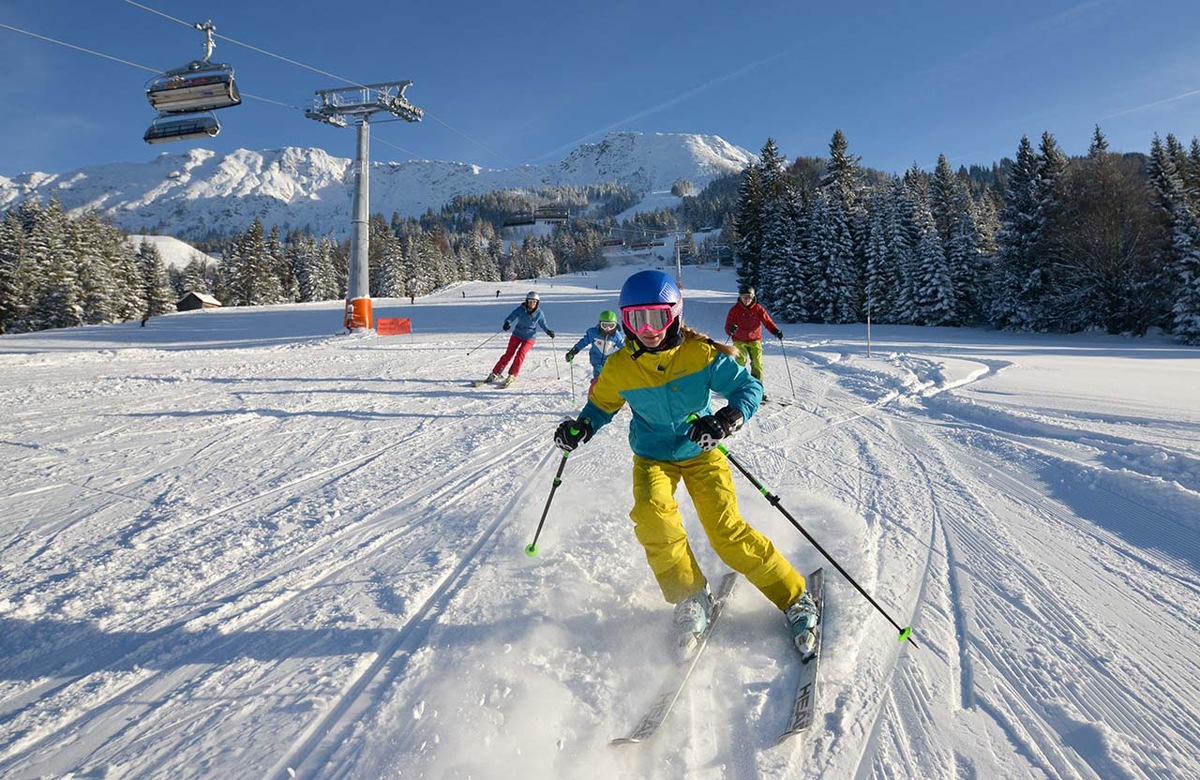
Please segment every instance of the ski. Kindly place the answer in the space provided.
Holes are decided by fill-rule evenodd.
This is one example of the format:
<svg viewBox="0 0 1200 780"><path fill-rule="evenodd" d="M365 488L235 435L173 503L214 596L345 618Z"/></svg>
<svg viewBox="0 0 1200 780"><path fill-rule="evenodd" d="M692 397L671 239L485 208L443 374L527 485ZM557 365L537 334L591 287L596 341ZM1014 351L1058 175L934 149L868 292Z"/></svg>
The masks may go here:
<svg viewBox="0 0 1200 780"><path fill-rule="evenodd" d="M628 736L611 740L610 745L614 746L639 743L651 737L668 716L696 666L723 611L725 603L738 579L738 575L731 571L722 578L714 595L712 612L709 623L699 640L695 654L689 661L676 667L671 677L665 681L648 709L637 725Z"/></svg>
<svg viewBox="0 0 1200 780"><path fill-rule="evenodd" d="M515 382L508 380L493 380L489 382L486 380L476 380L468 383L468 386L474 388L490 385L499 389L504 389L509 387Z"/></svg>
<svg viewBox="0 0 1200 780"><path fill-rule="evenodd" d="M816 640L813 651L810 655L801 659L801 673L787 726L775 743L779 745L792 737L808 731L814 721L817 698L818 668L825 613L824 606L823 569L817 569L808 576L807 585L818 607L819 620L815 630Z"/></svg>

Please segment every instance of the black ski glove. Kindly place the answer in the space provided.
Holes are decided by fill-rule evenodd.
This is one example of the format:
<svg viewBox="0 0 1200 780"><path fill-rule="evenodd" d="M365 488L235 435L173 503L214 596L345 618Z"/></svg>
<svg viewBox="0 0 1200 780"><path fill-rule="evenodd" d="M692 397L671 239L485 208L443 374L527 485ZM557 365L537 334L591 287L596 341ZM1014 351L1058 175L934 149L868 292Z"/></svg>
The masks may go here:
<svg viewBox="0 0 1200 780"><path fill-rule="evenodd" d="M572 362L574 358L577 354L577 350L573 349L568 350L566 354L566 362Z"/></svg>
<svg viewBox="0 0 1200 780"><path fill-rule="evenodd" d="M689 439L699 445L702 450L708 451L717 447L720 440L727 437L741 428L744 420L742 413L737 409L731 406L726 406L713 414L694 420L688 432Z"/></svg>
<svg viewBox="0 0 1200 780"><path fill-rule="evenodd" d="M555 445L565 452L570 452L574 450L581 444L589 441L594 432L590 421L584 417L578 420L565 420L557 428L554 437Z"/></svg>
<svg viewBox="0 0 1200 780"><path fill-rule="evenodd" d="M782 330L778 330L773 334L777 337L776 338L782 341L784 337L783 334Z"/></svg>
<svg viewBox="0 0 1200 780"><path fill-rule="evenodd" d="M511 323L510 322L506 320L503 324L502 328L504 331L508 331L511 327Z"/></svg>
<svg viewBox="0 0 1200 780"><path fill-rule="evenodd" d="M555 337L555 332L552 330L547 329L546 334L552 339L556 338Z"/></svg>

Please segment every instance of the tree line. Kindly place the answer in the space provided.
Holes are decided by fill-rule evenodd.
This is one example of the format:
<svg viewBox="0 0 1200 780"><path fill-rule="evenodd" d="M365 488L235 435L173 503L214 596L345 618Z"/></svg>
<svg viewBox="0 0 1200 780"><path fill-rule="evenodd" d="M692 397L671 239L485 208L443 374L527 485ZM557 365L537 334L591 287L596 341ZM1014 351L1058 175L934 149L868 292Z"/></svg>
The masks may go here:
<svg viewBox="0 0 1200 780"><path fill-rule="evenodd" d="M863 167L840 130L832 135L829 158L800 157L788 163L770 138L744 173L720 178L675 207L640 213L618 224L617 217L641 197L618 183L465 196L417 218L372 216L368 223L370 295L415 298L461 280L501 281L537 278L604 267L602 244L611 234L633 240L721 225L721 247L732 248L740 283L756 287L760 298L784 320L827 323L874 322L931 325L982 325L1019 330L1142 334L1154 327L1173 333L1186 343L1200 343L1200 141L1186 148L1173 136L1154 138L1149 155L1111 153L1098 127L1086 156L1068 158L1048 132L1036 147L1023 137L1014 160L953 171L943 154L932 173L914 167L898 177ZM166 268L153 244L130 245L121 231L91 213L71 219L57 203L31 200L8 210L0 224L0 331L7 333L138 319L169 311L187 291L209 293L230 306L344 299L348 274L350 242L254 222L245 232L201 243L219 262L198 254L183 268ZM548 234L503 232L505 217L549 203L570 208L573 217ZM700 258L716 254L701 245ZM681 180L680 193L694 189Z"/></svg>
<svg viewBox="0 0 1200 780"><path fill-rule="evenodd" d="M733 217L723 239L735 247L739 283L755 287L761 300L784 320L827 323L875 322L926 325L984 325L1013 330L1075 332L1089 330L1140 335L1157 327L1188 343L1200 343L1200 142L1193 140L1188 150L1173 136L1153 139L1150 155L1112 153L1097 126L1086 157L1068 158L1048 132L1037 146L1022 137L1014 161L1005 160L989 172L979 169L953 171L943 154L932 173L914 167L898 177L862 168L840 129L833 134L828 161L800 158L789 165L769 138L758 161L743 172Z"/></svg>
<svg viewBox="0 0 1200 780"><path fill-rule="evenodd" d="M221 240L207 240L200 246L219 257L217 263L199 252L182 268L167 267L153 243L130 244L125 233L93 214L70 218L56 199L45 206L33 198L7 211L0 225L0 333L15 333L54 328L137 320L175 310L175 303L189 291L210 294L226 305L245 306L344 299L347 289L350 243L316 235L305 229L283 234L277 225L267 229L257 218L247 230ZM505 243L495 223L507 212L480 195L481 209L472 215L470 199L459 199L440 214L405 220L394 214L390 222L378 213L368 221L370 295L414 298L461 280L501 281L538 278L602 267L601 245L608 228L604 222L577 220L556 227L550 235L530 235ZM617 202L626 204L628 196L620 193Z"/></svg>

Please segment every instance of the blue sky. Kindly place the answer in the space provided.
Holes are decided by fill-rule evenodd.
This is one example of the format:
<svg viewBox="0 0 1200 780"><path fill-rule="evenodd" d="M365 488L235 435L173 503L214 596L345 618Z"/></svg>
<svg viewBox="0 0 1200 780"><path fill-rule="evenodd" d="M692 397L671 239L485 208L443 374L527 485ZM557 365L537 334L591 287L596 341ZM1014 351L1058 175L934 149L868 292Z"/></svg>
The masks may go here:
<svg viewBox="0 0 1200 780"><path fill-rule="evenodd" d="M138 0L0 0L0 24L125 60L112 61L0 27L0 176L32 171L62 172L86 165L145 160L198 145L224 152L237 148L322 147L335 156L354 156L354 134L305 119L302 112L318 89L410 78L409 99L428 113L421 124L382 123L373 127L372 159L442 159L496 168L558 161L579 143L598 140L608 131L713 133L755 152L772 136L786 156L826 155L833 130L841 128L864 165L891 171L933 166L940 152L957 164L986 164L1014 154L1021 136L1051 131L1068 153L1083 153L1098 122L1116 151L1146 151L1154 133L1174 133L1186 142L1200 132L1200 3L1195 0L1010 0L995 2L863 0L847 4L801 2L547 2L306 2L302 0ZM175 67L202 55L202 34L139 5L188 22L213 19L219 35L214 59L234 65L245 103L218 113L224 128L219 138L149 147L140 138L154 115L142 91L150 69Z"/></svg>

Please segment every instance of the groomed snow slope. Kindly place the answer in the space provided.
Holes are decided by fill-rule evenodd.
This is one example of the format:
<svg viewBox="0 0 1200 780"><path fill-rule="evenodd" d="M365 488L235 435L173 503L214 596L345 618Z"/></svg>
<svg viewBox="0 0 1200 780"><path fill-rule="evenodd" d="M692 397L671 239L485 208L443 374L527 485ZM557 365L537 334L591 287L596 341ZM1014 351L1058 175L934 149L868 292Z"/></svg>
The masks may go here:
<svg viewBox="0 0 1200 780"><path fill-rule="evenodd" d="M535 559L524 556L560 458L549 441L554 425L578 408L587 370L580 361L572 378L562 353L608 307L630 267L548 281L464 284L417 302L377 300L377 315L412 317L412 337L338 336L337 304L188 312L137 323L0 337L0 776L300 778L1189 778L1200 774L1200 352L1159 340L998 334L976 330L876 328L869 357L862 328L785 324L787 343L766 345L767 386L773 398L729 444L734 453L901 624L913 623L919 648L897 643L891 626L827 565L827 629L817 725L810 736L775 747L797 674L779 614L744 582L677 710L649 744L609 748L639 717L666 659L670 608L661 601L629 525L627 411L568 460ZM519 380L511 389L467 388L500 354L499 324L530 286L539 290L557 339L540 338ZM738 477L743 514L805 572L824 563L787 521ZM715 335L733 298L733 275L685 268L688 322ZM712 578L724 569L699 538L695 550Z"/></svg>

